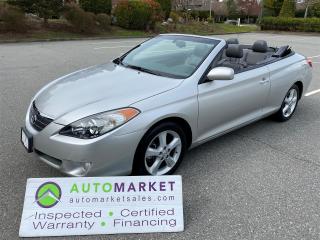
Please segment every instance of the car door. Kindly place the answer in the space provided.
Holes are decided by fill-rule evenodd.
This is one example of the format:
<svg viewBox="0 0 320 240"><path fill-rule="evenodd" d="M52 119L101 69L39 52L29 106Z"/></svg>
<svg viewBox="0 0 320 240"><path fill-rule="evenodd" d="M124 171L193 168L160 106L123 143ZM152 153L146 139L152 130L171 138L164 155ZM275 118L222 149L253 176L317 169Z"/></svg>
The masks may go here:
<svg viewBox="0 0 320 240"><path fill-rule="evenodd" d="M270 88L269 74L268 67L261 67L235 74L233 80L216 80L209 82L198 84L198 102L199 106L198 125L198 141L204 140L211 137L218 135L249 122L261 117L263 108L266 104Z"/></svg>

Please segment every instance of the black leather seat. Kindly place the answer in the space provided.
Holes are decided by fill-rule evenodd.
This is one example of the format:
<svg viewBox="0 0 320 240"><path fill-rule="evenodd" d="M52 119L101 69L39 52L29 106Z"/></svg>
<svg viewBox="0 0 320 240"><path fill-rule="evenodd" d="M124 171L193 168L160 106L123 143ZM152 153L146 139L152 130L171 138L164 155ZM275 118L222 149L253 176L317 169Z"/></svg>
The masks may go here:
<svg viewBox="0 0 320 240"><path fill-rule="evenodd" d="M226 42L226 47L227 49L229 45L238 44L239 44L239 42L237 38L229 38L231 39L227 39ZM220 58L225 59L226 57L226 48L223 52L222 57Z"/></svg>
<svg viewBox="0 0 320 240"><path fill-rule="evenodd" d="M252 49L247 51L244 57L244 61L249 65L255 65L258 63L263 61L271 55L268 52L268 46L266 41L263 40L259 40L253 43Z"/></svg>
<svg viewBox="0 0 320 240"><path fill-rule="evenodd" d="M226 40L227 45L232 44L239 44L239 40L236 38L231 38Z"/></svg>
<svg viewBox="0 0 320 240"><path fill-rule="evenodd" d="M237 72L246 67L247 65L243 60L243 50L240 45L236 44L230 44L226 50L226 58L222 59L218 64L218 66L221 66L233 68L235 72Z"/></svg>

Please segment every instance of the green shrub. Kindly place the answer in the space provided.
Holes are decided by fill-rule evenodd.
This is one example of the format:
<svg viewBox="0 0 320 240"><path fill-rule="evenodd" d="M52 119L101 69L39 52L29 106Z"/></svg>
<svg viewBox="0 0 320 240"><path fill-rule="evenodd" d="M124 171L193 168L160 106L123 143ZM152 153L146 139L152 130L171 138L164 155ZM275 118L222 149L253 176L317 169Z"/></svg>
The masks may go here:
<svg viewBox="0 0 320 240"><path fill-rule="evenodd" d="M199 20L204 21L202 20L206 20L210 17L210 13L209 11L205 11L199 10L200 11L194 10L190 12L190 16L194 19L197 20L199 17ZM212 12L212 17L213 15L213 10Z"/></svg>
<svg viewBox="0 0 320 240"><path fill-rule="evenodd" d="M82 9L76 5L69 5L65 13L65 18L72 24L75 29L75 31L83 33L90 33L95 32L96 28L96 26L95 15L92 13L86 12Z"/></svg>
<svg viewBox="0 0 320 240"><path fill-rule="evenodd" d="M97 24L98 22L100 28L104 30L110 30L111 22L111 17L109 15L102 13L98 14L97 14L96 18Z"/></svg>
<svg viewBox="0 0 320 240"><path fill-rule="evenodd" d="M116 21L118 25L124 28L131 29L144 30L148 28L153 28L155 23L160 17L159 13L160 11L160 5L152 0L121 0L116 6L114 10L114 14L116 18Z"/></svg>
<svg viewBox="0 0 320 240"><path fill-rule="evenodd" d="M193 11L190 11L190 14L191 18L196 19L199 17L199 11L195 10L191 10Z"/></svg>
<svg viewBox="0 0 320 240"><path fill-rule="evenodd" d="M8 31L19 32L26 32L27 30L26 18L24 14L19 8L5 4L0 4L0 24L2 21L2 30Z"/></svg>
<svg viewBox="0 0 320 240"><path fill-rule="evenodd" d="M82 9L83 9L88 12L92 12L96 14L103 13L109 14L111 13L112 5L112 0L80 0L79 2Z"/></svg>
<svg viewBox="0 0 320 240"><path fill-rule="evenodd" d="M199 16L200 20L207 20L210 16L210 12L208 11L199 11ZM213 18L213 11L212 11L211 15L212 14L211 18L212 16Z"/></svg>
<svg viewBox="0 0 320 240"><path fill-rule="evenodd" d="M178 23L179 21L180 16L177 12L173 12L173 10L170 14L170 18L172 19L173 23Z"/></svg>
<svg viewBox="0 0 320 240"><path fill-rule="evenodd" d="M261 29L264 30L270 30L291 31L296 31L315 32L320 32L320 18L295 18L273 17L264 17L261 21Z"/></svg>
<svg viewBox="0 0 320 240"><path fill-rule="evenodd" d="M150 20L148 24L148 27L152 29L154 29L155 23L159 21L163 20L164 17L162 13L160 4L157 2L153 0L143 0L145 3L149 5L151 13Z"/></svg>
<svg viewBox="0 0 320 240"><path fill-rule="evenodd" d="M135 0L124 0L119 2L116 6L114 12L114 16L115 14L117 24L122 27L128 29L146 29L147 23L149 20L151 16L150 10L148 5L141 1Z"/></svg>
<svg viewBox="0 0 320 240"><path fill-rule="evenodd" d="M170 15L171 9L172 7L171 0L155 0L160 4L162 11L163 11L165 15L165 19L167 19Z"/></svg>
<svg viewBox="0 0 320 240"><path fill-rule="evenodd" d="M27 13L33 13L44 19L44 22L47 23L48 19L55 17L55 18L59 17L63 9L63 1L61 0L9 0L8 2L13 5L15 5L19 7L24 11Z"/></svg>

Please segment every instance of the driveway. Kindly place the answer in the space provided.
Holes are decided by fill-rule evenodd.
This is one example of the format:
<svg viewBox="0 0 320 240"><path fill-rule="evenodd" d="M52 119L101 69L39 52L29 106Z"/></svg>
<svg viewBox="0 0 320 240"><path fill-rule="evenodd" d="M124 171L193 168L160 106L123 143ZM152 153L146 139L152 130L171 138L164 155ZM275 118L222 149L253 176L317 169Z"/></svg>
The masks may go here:
<svg viewBox="0 0 320 240"><path fill-rule="evenodd" d="M291 45L294 50L307 56L313 57L314 65L314 79L308 91L310 95L301 101L295 115L289 122L277 123L269 119L263 120L207 143L189 152L177 172L183 176L183 183L185 218L185 232L176 233L75 237L78 239L229 239L320 239L320 92L315 91L320 89L320 36L277 35L266 33L250 33L236 36L243 43L251 43L259 39L264 39L272 46ZM20 128L24 123L25 113L32 96L43 86L57 77L85 67L110 61L145 39L123 39L121 40L102 40L4 44L0 45L0 189L1 196L0 207L0 239L17 239L23 202L26 179L33 177L56 177L62 175L55 170L40 162L33 155L27 154L20 143ZM227 35L218 37L228 38L236 35ZM72 239L67 237L62 239Z"/></svg>

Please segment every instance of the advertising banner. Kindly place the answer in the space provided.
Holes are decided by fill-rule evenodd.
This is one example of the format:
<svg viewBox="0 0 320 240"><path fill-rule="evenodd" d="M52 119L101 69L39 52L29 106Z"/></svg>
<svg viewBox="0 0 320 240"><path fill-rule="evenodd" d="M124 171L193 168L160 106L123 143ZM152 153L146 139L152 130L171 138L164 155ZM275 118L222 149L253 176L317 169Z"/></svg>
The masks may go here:
<svg viewBox="0 0 320 240"><path fill-rule="evenodd" d="M132 176L128 177L93 177L71 178L36 178L28 179L26 189L25 198L19 234L20 237L51 236L84 235L101 234L135 233L158 232L176 232L184 230L184 226L182 196L182 185L181 176Z"/></svg>

